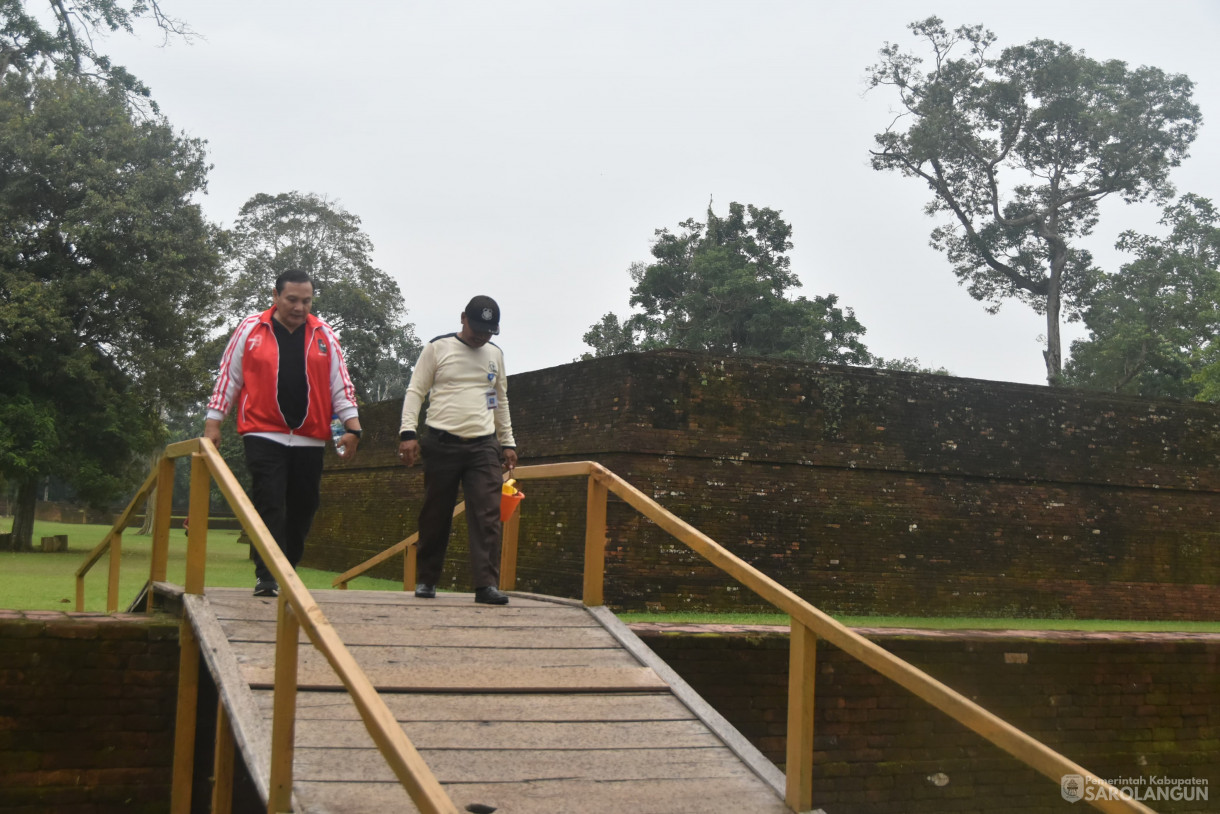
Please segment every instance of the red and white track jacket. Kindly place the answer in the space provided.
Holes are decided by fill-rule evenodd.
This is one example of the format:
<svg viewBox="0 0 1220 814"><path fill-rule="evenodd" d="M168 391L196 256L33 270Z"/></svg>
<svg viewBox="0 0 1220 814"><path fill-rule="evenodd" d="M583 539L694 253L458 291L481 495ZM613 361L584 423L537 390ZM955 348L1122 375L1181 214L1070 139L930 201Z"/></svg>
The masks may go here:
<svg viewBox="0 0 1220 814"><path fill-rule="evenodd" d="M331 437L330 424L334 413L343 421L358 415L354 387L350 379L337 338L329 325L312 314L308 314L303 328L306 332L306 376L308 388L308 400L306 417L301 427L294 429L288 427L278 405L279 349L271 322L274 308L249 316L237 327L223 355L214 391L207 404L207 418L222 420L236 403L237 431L243 435L251 433L283 435L289 444L293 436L324 441Z"/></svg>

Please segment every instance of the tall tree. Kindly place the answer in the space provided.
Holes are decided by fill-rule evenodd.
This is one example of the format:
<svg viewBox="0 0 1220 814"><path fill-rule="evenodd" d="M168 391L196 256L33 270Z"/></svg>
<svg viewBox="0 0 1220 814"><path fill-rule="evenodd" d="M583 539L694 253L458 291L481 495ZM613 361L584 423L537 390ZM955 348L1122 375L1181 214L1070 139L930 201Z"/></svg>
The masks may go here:
<svg viewBox="0 0 1220 814"><path fill-rule="evenodd" d="M859 338L865 331L850 309L839 308L836 296L788 299L786 292L802 284L790 267L791 229L778 211L733 202L726 217L718 217L709 205L706 224L690 219L680 224L679 234L659 229L652 250L653 264L634 263L629 271L634 283L630 304L643 310L621 321L615 314L607 314L582 337L595 350L583 358L666 347L722 353L866 365L871 358Z"/></svg>
<svg viewBox="0 0 1220 814"><path fill-rule="evenodd" d="M400 288L390 276L372 265L373 244L361 227L360 218L321 196L293 191L277 195L259 194L250 199L242 208L232 233L228 256L235 278L229 312L235 320L270 306L270 293L279 274L294 267L305 270L315 281L314 311L336 329L342 342L349 369L362 401L403 396L412 366L422 348L411 323L404 322L407 312Z"/></svg>
<svg viewBox="0 0 1220 814"><path fill-rule="evenodd" d="M105 502L130 487L134 471L163 437L162 411L200 397L206 376L193 353L215 327L215 298L223 277L210 228L192 198L204 189L207 166L202 142L177 136L164 121L133 115L121 91L68 77L50 78L11 74L0 81L0 382L0 473L19 486L14 525L21 547L29 547L36 484L50 474L72 485L83 499Z"/></svg>
<svg viewBox="0 0 1220 814"><path fill-rule="evenodd" d="M122 67L113 64L109 58L94 49L94 37L115 32L133 33L135 23L142 19L150 20L166 37L192 38L193 34L186 24L165 14L158 0L61 0L0 0L0 79L10 73L57 73L95 79L120 89L131 97L149 97L148 88Z"/></svg>
<svg viewBox="0 0 1220 814"><path fill-rule="evenodd" d="M888 86L896 90L902 115L876 138L872 167L923 180L934 193L926 212L949 217L932 231L932 245L946 254L960 283L994 314L1005 298L1016 298L1046 316L1045 364L1049 383L1059 381L1062 364L1060 319L1078 317L1096 273L1089 253L1077 245L1098 224L1098 202L1112 194L1128 202L1172 197L1169 171L1185 158L1201 119L1188 78L1151 67L1130 68L1120 60L1096 61L1062 43L1040 39L991 54L996 36L981 26L963 26L950 33L937 17L908 26L922 41L932 61L925 74L921 57L887 42L869 76L870 87Z"/></svg>
<svg viewBox="0 0 1220 814"><path fill-rule="evenodd" d="M1200 391L1201 381L1197 378L1206 364L1206 357L1220 330L1220 217L1210 200L1193 195L1186 195L1166 208L1161 223L1170 230L1165 238L1124 231L1116 247L1135 255L1135 260L1123 265L1118 273L1102 277L1084 315L1089 338L1074 342L1064 378L1071 384L1150 397L1192 398Z"/></svg>

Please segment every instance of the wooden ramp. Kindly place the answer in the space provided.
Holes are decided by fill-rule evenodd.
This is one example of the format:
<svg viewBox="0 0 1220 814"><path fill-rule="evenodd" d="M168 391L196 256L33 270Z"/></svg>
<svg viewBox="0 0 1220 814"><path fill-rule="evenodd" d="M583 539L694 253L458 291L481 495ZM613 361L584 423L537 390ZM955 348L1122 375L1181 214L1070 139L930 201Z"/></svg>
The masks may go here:
<svg viewBox="0 0 1220 814"><path fill-rule="evenodd" d="M504 814L585 812L603 814L791 812L783 801L783 774L733 729L607 610L546 597L514 593L508 607L476 605L471 594L441 594L429 601L399 592L316 591L313 595L459 810L495 810ZM302 637L294 767L295 811L325 814L417 811L379 754L331 667ZM187 610L232 721L235 736L252 776L265 776L269 766L276 600L251 597L249 590L207 589L205 598L188 597Z"/></svg>

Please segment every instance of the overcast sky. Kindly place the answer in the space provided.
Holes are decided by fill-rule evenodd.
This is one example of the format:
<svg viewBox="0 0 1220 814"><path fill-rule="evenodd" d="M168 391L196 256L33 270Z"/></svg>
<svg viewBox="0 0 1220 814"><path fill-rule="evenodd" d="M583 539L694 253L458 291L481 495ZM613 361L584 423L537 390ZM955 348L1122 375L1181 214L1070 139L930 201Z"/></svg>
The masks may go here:
<svg viewBox="0 0 1220 814"><path fill-rule="evenodd" d="M137 38L113 36L99 46L145 81L174 127L206 141L213 168L203 206L209 218L228 226L251 195L297 190L326 196L359 217L375 246L374 264L398 280L420 339L459 329L459 313L472 293L490 294L503 306L502 337L510 373L565 364L587 350L580 337L606 313L629 314L630 263L648 259L654 230L704 216L710 199L720 215L733 200L778 209L793 228L792 262L806 297L835 293L865 327L868 350L886 358L913 357L961 376L1042 384L1041 317L1014 302L992 317L957 284L944 258L928 247L927 191L918 183L868 166L873 137L892 120L895 101L884 89L865 93L864 75L885 41L916 45L905 24L935 14L951 26L983 22L1005 46L1043 37L1068 43L1097 59L1119 59L1190 76L1205 120L1188 160L1173 174L1177 188L1220 200L1220 4L1211 0L1025 0L1021 2L823 2L788 0L483 1L161 0L164 11L187 22L200 38L164 47L148 28ZM1123 228L1156 233L1157 209L1108 204L1091 248L1108 271L1125 260L1111 248Z"/></svg>

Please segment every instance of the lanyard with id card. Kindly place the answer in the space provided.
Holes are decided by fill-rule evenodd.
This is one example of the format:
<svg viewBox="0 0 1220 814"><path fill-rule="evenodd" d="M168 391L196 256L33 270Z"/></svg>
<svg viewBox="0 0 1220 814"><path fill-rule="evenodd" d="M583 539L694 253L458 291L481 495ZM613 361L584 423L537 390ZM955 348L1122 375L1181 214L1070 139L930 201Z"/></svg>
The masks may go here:
<svg viewBox="0 0 1220 814"><path fill-rule="evenodd" d="M494 410L498 404L498 400L494 385L485 393L487 408L489 410ZM495 373L489 371L487 378L489 382L494 382L495 377Z"/></svg>

